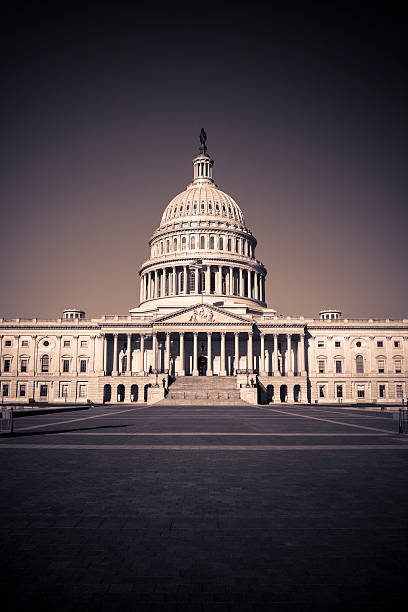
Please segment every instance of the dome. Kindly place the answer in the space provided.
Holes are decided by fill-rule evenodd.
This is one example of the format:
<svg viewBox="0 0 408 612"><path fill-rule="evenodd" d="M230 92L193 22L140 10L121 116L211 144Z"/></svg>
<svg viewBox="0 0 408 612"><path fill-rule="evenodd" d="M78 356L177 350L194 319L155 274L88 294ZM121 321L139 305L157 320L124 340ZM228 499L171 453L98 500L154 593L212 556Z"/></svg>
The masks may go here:
<svg viewBox="0 0 408 612"><path fill-rule="evenodd" d="M214 183L198 181L188 186L186 190L174 197L167 206L163 214L161 221L161 226L166 225L175 220L185 217L206 216L204 217L226 218L233 222L237 222L243 225L245 224L244 218L242 212L237 204L232 197L219 189Z"/></svg>

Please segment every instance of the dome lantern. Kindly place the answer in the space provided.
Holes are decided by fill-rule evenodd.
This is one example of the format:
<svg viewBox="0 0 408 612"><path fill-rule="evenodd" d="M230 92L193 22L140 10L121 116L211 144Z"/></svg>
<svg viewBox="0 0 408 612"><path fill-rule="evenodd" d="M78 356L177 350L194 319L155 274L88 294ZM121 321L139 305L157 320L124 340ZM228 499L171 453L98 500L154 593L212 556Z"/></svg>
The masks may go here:
<svg viewBox="0 0 408 612"><path fill-rule="evenodd" d="M207 153L206 138L207 140L206 131L202 127L200 134L200 142L199 155L193 159L193 171L194 169L193 182L194 185L201 185L205 183L215 184L212 178L212 167L214 162Z"/></svg>

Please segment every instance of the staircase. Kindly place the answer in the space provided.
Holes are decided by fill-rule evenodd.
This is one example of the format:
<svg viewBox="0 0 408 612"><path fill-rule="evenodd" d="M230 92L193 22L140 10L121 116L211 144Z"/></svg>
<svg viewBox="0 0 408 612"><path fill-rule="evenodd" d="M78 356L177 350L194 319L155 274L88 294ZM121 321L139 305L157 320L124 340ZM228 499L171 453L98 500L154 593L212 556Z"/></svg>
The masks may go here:
<svg viewBox="0 0 408 612"><path fill-rule="evenodd" d="M234 377L186 377L179 376L171 386L165 399L160 402L161 404L176 405L245 405L245 403L240 398L240 392L237 386L237 379Z"/></svg>

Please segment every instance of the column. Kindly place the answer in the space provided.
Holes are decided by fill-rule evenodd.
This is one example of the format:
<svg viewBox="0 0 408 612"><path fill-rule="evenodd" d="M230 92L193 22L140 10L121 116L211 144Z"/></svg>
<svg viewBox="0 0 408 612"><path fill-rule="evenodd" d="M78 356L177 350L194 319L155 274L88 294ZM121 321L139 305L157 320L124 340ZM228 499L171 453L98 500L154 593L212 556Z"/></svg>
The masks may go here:
<svg viewBox="0 0 408 612"><path fill-rule="evenodd" d="M300 341L298 347L298 374L303 376L305 368L304 359L305 355L304 340L305 336L304 334L300 334Z"/></svg>
<svg viewBox="0 0 408 612"><path fill-rule="evenodd" d="M287 349L286 356L285 371L285 375L293 375L292 363L291 346L291 334L287 334Z"/></svg>
<svg viewBox="0 0 408 612"><path fill-rule="evenodd" d="M184 376L185 374L185 364L184 343L184 332L179 332L180 352L180 361L179 372L178 372L180 376Z"/></svg>
<svg viewBox="0 0 408 612"><path fill-rule="evenodd" d="M188 293L187 282L187 267L185 264L183 267L183 293L186 294ZM184 362L183 364L183 371L184 369Z"/></svg>
<svg viewBox="0 0 408 612"><path fill-rule="evenodd" d="M57 336L58 348L58 355L57 370L58 376L61 376L61 366L62 344L62 335L58 335L60 336Z"/></svg>
<svg viewBox="0 0 408 612"><path fill-rule="evenodd" d="M278 339L279 335L278 334L274 334L274 340L273 361L273 375L276 376L280 376L279 368L278 355Z"/></svg>
<svg viewBox="0 0 408 612"><path fill-rule="evenodd" d="M223 294L222 293L222 266L218 266L218 268L216 276L216 293L219 295Z"/></svg>
<svg viewBox="0 0 408 612"><path fill-rule="evenodd" d="M243 270L240 266L239 271L239 296L241 296L241 298L244 294L243 287Z"/></svg>
<svg viewBox="0 0 408 612"><path fill-rule="evenodd" d="M1 375L3 365L2 360L2 347L3 337L4 336L0 335L0 373Z"/></svg>
<svg viewBox="0 0 408 612"><path fill-rule="evenodd" d="M170 332L166 332L166 336L165 355L165 362L164 369L169 371L170 367Z"/></svg>
<svg viewBox="0 0 408 612"><path fill-rule="evenodd" d="M144 334L140 334L140 358L139 371L139 375L144 375L144 360L145 362L144 356L145 352L144 347L144 342L145 338Z"/></svg>
<svg viewBox="0 0 408 612"><path fill-rule="evenodd" d="M210 294L210 290L211 286L210 282L211 278L211 267L212 266L208 265L206 267L206 272L205 277L206 275L205 286L205 293Z"/></svg>
<svg viewBox="0 0 408 612"><path fill-rule="evenodd" d="M248 332L248 342L247 346L248 364L248 370L252 371L253 369L253 332L251 331L252 332Z"/></svg>
<svg viewBox="0 0 408 612"><path fill-rule="evenodd" d="M206 375L208 376L212 376L212 332L207 332L207 368Z"/></svg>
<svg viewBox="0 0 408 612"><path fill-rule="evenodd" d="M117 376L118 374L118 334L114 334L113 337L114 341L113 364L112 372L112 376Z"/></svg>
<svg viewBox="0 0 408 612"><path fill-rule="evenodd" d="M127 334L127 349L126 370L126 375L131 375L132 368L131 365L132 354L131 345L132 334L128 333L130 334ZM157 271L155 274L155 283L157 279Z"/></svg>
<svg viewBox="0 0 408 612"><path fill-rule="evenodd" d="M233 268L231 267L229 267L229 295L233 295Z"/></svg>
<svg viewBox="0 0 408 612"><path fill-rule="evenodd" d="M143 276L141 276L140 281L140 302L143 302Z"/></svg>
<svg viewBox="0 0 408 612"><path fill-rule="evenodd" d="M107 353L108 343L106 335L104 335L102 336L103 340L103 372L106 377L107 374Z"/></svg>
<svg viewBox="0 0 408 612"><path fill-rule="evenodd" d="M193 376L198 376L198 355L197 346L198 336L198 332L193 332Z"/></svg>
<svg viewBox="0 0 408 612"><path fill-rule="evenodd" d="M239 368L239 332L234 332L234 360L235 374Z"/></svg>
<svg viewBox="0 0 408 612"><path fill-rule="evenodd" d="M261 376L266 374L265 367L265 334L261 332L260 337L260 372Z"/></svg>
<svg viewBox="0 0 408 612"><path fill-rule="evenodd" d="M155 298L159 297L158 292L158 271L157 268L154 272L154 296Z"/></svg>
<svg viewBox="0 0 408 612"><path fill-rule="evenodd" d="M225 359L225 342L226 332L221 332L221 346L220 367L220 376L226 376Z"/></svg>
<svg viewBox="0 0 408 612"><path fill-rule="evenodd" d="M157 368L157 333L153 331L152 338L152 354L153 352L152 359L152 369L155 371Z"/></svg>
<svg viewBox="0 0 408 612"><path fill-rule="evenodd" d="M258 273L255 273L254 276L254 281L255 295L255 299L258 300L259 298L259 290L258 277Z"/></svg>
<svg viewBox="0 0 408 612"><path fill-rule="evenodd" d="M177 293L177 286L176 269L174 265L172 268L172 295L176 295Z"/></svg>

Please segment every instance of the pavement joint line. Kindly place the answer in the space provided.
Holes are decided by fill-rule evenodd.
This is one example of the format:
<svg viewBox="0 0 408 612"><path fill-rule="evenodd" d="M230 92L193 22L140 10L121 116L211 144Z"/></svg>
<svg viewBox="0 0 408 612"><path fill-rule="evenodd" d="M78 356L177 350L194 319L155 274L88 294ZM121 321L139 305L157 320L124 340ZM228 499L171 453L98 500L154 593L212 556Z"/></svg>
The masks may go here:
<svg viewBox="0 0 408 612"><path fill-rule="evenodd" d="M23 443L19 444L8 443L0 445L0 449L35 449L58 450L115 450L140 451L157 450L166 452L171 451L249 451L255 452L270 451L311 451L315 450L330 451L353 450L361 451L366 450L408 450L408 445L391 444L377 445L373 444L365 445L351 444L339 445L257 445L259 446L251 445L139 445L121 444L123 445L109 444L29 444Z"/></svg>
<svg viewBox="0 0 408 612"><path fill-rule="evenodd" d="M327 433L295 433L284 432L280 433L272 432L264 432L260 433L254 432L154 432L93 432L89 431L80 432L76 431L70 432L60 432L56 431L54 435L71 436L125 436L148 437L170 437L179 436L192 437L196 436L217 437L283 437L359 437L384 437L396 435L395 432L383 433L351 433L347 432L335 433L331 432Z"/></svg>
<svg viewBox="0 0 408 612"><path fill-rule="evenodd" d="M143 410L147 408L147 407L141 407L130 409L123 410L115 412L105 414L99 414L80 418L61 421L50 423L43 423L39 425L36 425L20 428L16 431L24 431L42 428L43 427L49 427L55 425L64 425L70 423L83 421L91 419L101 418L114 415L119 414L130 411L139 410Z"/></svg>
<svg viewBox="0 0 408 612"><path fill-rule="evenodd" d="M331 419L326 419L309 415L304 415L296 413L288 413L284 411L276 409L268 409L284 414L292 414L302 418L320 421L333 424L342 425L348 427L363 429L380 432L393 433L388 430L366 426L359 425L340 421L336 421ZM258 407L258 409L263 410L269 410L265 409Z"/></svg>

